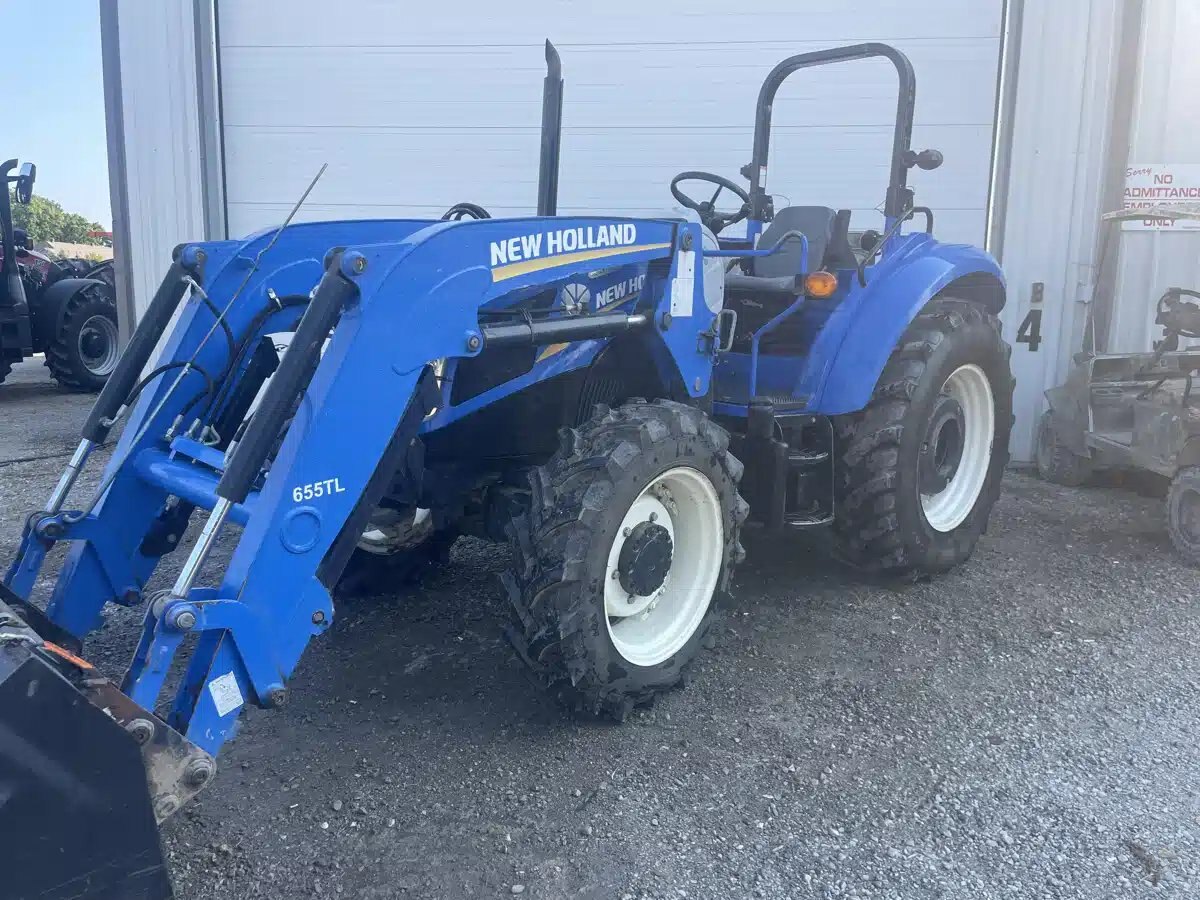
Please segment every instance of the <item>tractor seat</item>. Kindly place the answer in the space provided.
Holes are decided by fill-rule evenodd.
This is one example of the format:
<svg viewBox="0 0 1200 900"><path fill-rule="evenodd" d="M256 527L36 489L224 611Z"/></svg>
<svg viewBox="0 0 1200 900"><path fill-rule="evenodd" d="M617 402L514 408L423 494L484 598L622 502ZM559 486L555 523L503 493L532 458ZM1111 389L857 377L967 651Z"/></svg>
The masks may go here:
<svg viewBox="0 0 1200 900"><path fill-rule="evenodd" d="M857 259L850 244L848 234L851 211L815 206L789 206L779 211L758 241L757 248L766 249L783 240L782 249L772 255L750 258L751 273L747 275L734 271L727 275L726 286L729 291L754 292L778 296L795 296L803 288L798 277L801 271L802 242L788 232L801 232L808 240L807 270L812 271L819 269L832 270L857 267Z"/></svg>
<svg viewBox="0 0 1200 900"><path fill-rule="evenodd" d="M781 208L760 238L756 247L766 250L782 240L782 248L776 253L766 256L746 258L751 267L751 274L746 274L736 268L725 275L726 302L738 313L737 332L734 337L734 348L744 352L753 333L794 302L804 289L801 273L802 241L787 232L800 232L808 241L807 268L809 272L820 269L833 270L857 267L857 259L849 242L848 231L851 212L823 207L792 207ZM765 339L769 344L792 346L801 342L802 319L794 316L782 324Z"/></svg>

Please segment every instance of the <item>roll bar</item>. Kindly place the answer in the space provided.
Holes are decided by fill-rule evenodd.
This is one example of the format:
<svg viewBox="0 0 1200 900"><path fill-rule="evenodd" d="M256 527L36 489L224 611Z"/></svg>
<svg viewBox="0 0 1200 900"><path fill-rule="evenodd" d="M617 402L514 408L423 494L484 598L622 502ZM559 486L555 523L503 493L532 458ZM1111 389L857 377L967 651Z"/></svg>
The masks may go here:
<svg viewBox="0 0 1200 900"><path fill-rule="evenodd" d="M893 63L898 72L899 88L889 185L883 213L889 218L900 217L912 204L912 193L907 187L907 173L913 162L911 142L915 102L915 75L910 60L898 49L882 43L871 42L795 55L782 61L769 73L760 90L756 106L755 127L751 162L741 170L750 182L751 218L762 222L769 218L769 199L765 187L773 100L782 82L796 70L827 64L873 57L885 57Z"/></svg>
<svg viewBox="0 0 1200 900"><path fill-rule="evenodd" d="M0 255L3 259L0 263L0 277L5 277L16 272L15 247L13 239L13 232L12 213L8 186L12 179L8 174L20 164L16 158L0 163Z"/></svg>
<svg viewBox="0 0 1200 900"><path fill-rule="evenodd" d="M537 212L538 216L554 216L557 212L557 204L561 135L563 91L560 56L550 41L546 39L545 46L547 73L544 79L541 130L541 141L538 182Z"/></svg>

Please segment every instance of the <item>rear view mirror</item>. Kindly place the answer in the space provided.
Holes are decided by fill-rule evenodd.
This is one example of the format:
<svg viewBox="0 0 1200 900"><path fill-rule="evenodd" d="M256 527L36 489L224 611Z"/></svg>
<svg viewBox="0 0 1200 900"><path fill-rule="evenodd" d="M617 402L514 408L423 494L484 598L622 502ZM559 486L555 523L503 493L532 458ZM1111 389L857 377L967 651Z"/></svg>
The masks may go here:
<svg viewBox="0 0 1200 900"><path fill-rule="evenodd" d="M933 170L941 166L944 160L943 154L935 149L927 149L917 152L910 149L905 152L902 158L905 166L909 168L916 167L926 170Z"/></svg>
<svg viewBox="0 0 1200 900"><path fill-rule="evenodd" d="M16 181L15 196L18 203L27 204L31 201L33 194L33 189L36 176L36 166L31 163L24 163Z"/></svg>
<svg viewBox="0 0 1200 900"><path fill-rule="evenodd" d="M939 151L934 149L926 149L919 152L916 157L916 165L923 170L932 170L941 166L944 160L943 154Z"/></svg>

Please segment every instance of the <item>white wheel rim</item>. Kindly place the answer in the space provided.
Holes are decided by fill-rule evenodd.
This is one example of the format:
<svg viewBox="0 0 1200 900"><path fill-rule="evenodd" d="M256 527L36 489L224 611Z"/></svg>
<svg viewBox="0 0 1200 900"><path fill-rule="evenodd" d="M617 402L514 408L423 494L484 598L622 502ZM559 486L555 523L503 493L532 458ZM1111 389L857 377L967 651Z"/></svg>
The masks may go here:
<svg viewBox="0 0 1200 900"><path fill-rule="evenodd" d="M433 526L430 509L418 508L414 511L402 511L381 507L374 510L357 544L360 549L376 555L389 556L420 544L431 531Z"/></svg>
<svg viewBox="0 0 1200 900"><path fill-rule="evenodd" d="M106 377L114 370L120 355L117 325L105 315L93 315L84 322L77 336L77 346L81 361L90 374L97 377Z"/></svg>
<svg viewBox="0 0 1200 900"><path fill-rule="evenodd" d="M643 489L625 514L608 554L604 591L605 619L613 646L628 663L644 667L656 665L674 656L696 632L708 609L720 575L724 544L724 530L719 497L709 478L694 468L682 466L665 471ZM621 584L617 561L632 528L652 520L667 530L672 542L672 561L660 588L646 595L630 594Z"/></svg>
<svg viewBox="0 0 1200 900"><path fill-rule="evenodd" d="M957 470L942 490L935 494L921 494L921 504L925 517L931 528L940 532L949 532L960 526L974 508L986 481L991 462L995 430L995 418L993 394L987 375L978 365L968 364L960 367L950 374L942 389L962 407L964 428L962 454Z"/></svg>

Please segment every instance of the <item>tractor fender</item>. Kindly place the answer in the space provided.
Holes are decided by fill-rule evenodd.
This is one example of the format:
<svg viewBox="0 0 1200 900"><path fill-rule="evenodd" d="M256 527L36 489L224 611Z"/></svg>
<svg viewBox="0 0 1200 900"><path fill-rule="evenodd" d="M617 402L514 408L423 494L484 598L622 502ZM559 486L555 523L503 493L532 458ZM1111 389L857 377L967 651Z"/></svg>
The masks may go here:
<svg viewBox="0 0 1200 900"><path fill-rule="evenodd" d="M67 306L72 298L89 287L98 285L107 289L107 284L101 280L86 278L64 278L53 283L30 301L34 343L40 348L52 343L62 325Z"/></svg>
<svg viewBox="0 0 1200 900"><path fill-rule="evenodd" d="M856 280L842 303L832 312L815 338L797 389L797 394L809 397L808 410L832 416L857 411L866 406L888 360L907 327L931 299L944 292L961 299L978 302L990 313L997 314L1005 304L1005 281L1000 267L989 254L972 246L939 244L924 234L906 236L902 245L869 273L867 286L860 286L854 273L848 275Z"/></svg>

